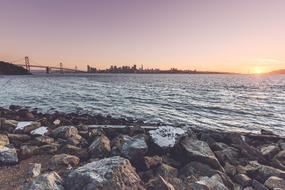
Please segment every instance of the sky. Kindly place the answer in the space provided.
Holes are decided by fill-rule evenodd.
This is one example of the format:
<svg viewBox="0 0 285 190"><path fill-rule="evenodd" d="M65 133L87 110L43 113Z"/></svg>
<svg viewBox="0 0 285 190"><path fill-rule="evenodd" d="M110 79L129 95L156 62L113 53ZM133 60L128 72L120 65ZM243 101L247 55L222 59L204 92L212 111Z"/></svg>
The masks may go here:
<svg viewBox="0 0 285 190"><path fill-rule="evenodd" d="M285 68L285 0L279 0L0 0L0 60L12 61L29 56L32 62L41 65L47 65L58 66L61 61L65 67L85 69L87 64L102 69L115 65L144 65L144 68L153 68L168 69L172 68L209 71L220 71L246 73L256 73L265 72L277 69Z"/></svg>

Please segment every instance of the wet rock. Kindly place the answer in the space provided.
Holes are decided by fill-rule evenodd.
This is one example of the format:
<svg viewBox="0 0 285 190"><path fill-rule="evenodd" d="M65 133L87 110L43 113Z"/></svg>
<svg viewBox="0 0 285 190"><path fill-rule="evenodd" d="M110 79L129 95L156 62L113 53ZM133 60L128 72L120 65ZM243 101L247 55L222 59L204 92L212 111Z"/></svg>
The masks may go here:
<svg viewBox="0 0 285 190"><path fill-rule="evenodd" d="M16 132L29 133L33 130L37 129L37 128L41 127L41 123L37 122L18 122L17 126L15 130Z"/></svg>
<svg viewBox="0 0 285 190"><path fill-rule="evenodd" d="M175 190L175 189L172 184L171 184L164 179L163 177L159 176L155 178L150 180L146 185L148 190Z"/></svg>
<svg viewBox="0 0 285 190"><path fill-rule="evenodd" d="M103 158L109 155L111 150L110 141L106 136L102 134L101 136L96 137L96 138L89 147L88 149L91 157L94 158Z"/></svg>
<svg viewBox="0 0 285 190"><path fill-rule="evenodd" d="M77 157L73 155L63 154L57 154L59 155L54 155L50 160L50 161L48 165L49 169L53 170L61 168L66 168L70 166L72 166L73 167L78 165L80 161L81 160Z"/></svg>
<svg viewBox="0 0 285 190"><path fill-rule="evenodd" d="M39 147L39 154L54 154L58 151L59 145L60 144L53 143L51 144L44 145Z"/></svg>
<svg viewBox="0 0 285 190"><path fill-rule="evenodd" d="M28 176L33 178L39 176L41 172L41 164L37 163L30 163L29 165L28 172Z"/></svg>
<svg viewBox="0 0 285 190"><path fill-rule="evenodd" d="M16 150L14 147L8 145L6 146L0 146L0 165L3 164L5 165L14 164L18 163L18 158Z"/></svg>
<svg viewBox="0 0 285 190"><path fill-rule="evenodd" d="M232 147L228 147L228 148L218 151L215 151L215 153L218 159L221 163L225 163L228 162L233 165L237 165L239 163L238 159L240 154L238 150Z"/></svg>
<svg viewBox="0 0 285 190"><path fill-rule="evenodd" d="M275 155L279 152L280 148L279 149L278 145L270 144L272 145L266 145L262 147L261 146L261 151L262 155L269 159L272 159L274 156Z"/></svg>
<svg viewBox="0 0 285 190"><path fill-rule="evenodd" d="M194 159L198 161L203 162L211 166L216 169L223 171L223 169L219 162L216 158L214 154L207 143L203 141L189 137L185 137L181 142L181 144L185 151L187 156L191 159Z"/></svg>
<svg viewBox="0 0 285 190"><path fill-rule="evenodd" d="M145 168L146 167L148 169L152 169L156 167L160 164L162 163L162 158L156 155L156 156L151 157L147 156L144 157Z"/></svg>
<svg viewBox="0 0 285 190"><path fill-rule="evenodd" d="M176 177L178 175L178 171L177 169L166 164L162 164L160 165L159 165L155 171L155 175L157 176L168 177Z"/></svg>
<svg viewBox="0 0 285 190"><path fill-rule="evenodd" d="M0 146L4 146L9 144L9 142L10 144L9 139L7 135L0 134Z"/></svg>
<svg viewBox="0 0 285 190"><path fill-rule="evenodd" d="M253 188L256 190L268 190L268 188L266 187L261 183L255 180L253 180L252 183Z"/></svg>
<svg viewBox="0 0 285 190"><path fill-rule="evenodd" d="M252 182L251 177L250 179L247 175L243 174L238 174L234 176L235 181L243 187L247 187L247 186L251 185L251 180Z"/></svg>
<svg viewBox="0 0 285 190"><path fill-rule="evenodd" d="M169 126L165 126L167 127L159 127L158 129L149 131L149 132L151 139L155 144L163 149L169 148L170 147L174 147L174 145L178 142L180 138L186 134L185 130L181 129L182 128L177 128Z"/></svg>
<svg viewBox="0 0 285 190"><path fill-rule="evenodd" d="M51 172L49 173L43 174L37 177L28 184L24 186L23 190L64 190L63 183L63 181L61 177L55 172Z"/></svg>
<svg viewBox="0 0 285 190"><path fill-rule="evenodd" d="M19 141L24 142L31 140L31 137L29 135L23 134L7 134L8 137L11 142L14 143L15 141Z"/></svg>
<svg viewBox="0 0 285 190"><path fill-rule="evenodd" d="M277 188L281 189L285 189L285 181L283 177L283 179L275 176L272 176L266 180L264 184L266 184L264 185L270 189L276 189L274 188L279 189Z"/></svg>
<svg viewBox="0 0 285 190"><path fill-rule="evenodd" d="M28 145L24 145L20 147L20 157L21 159L25 159L33 156L39 153L39 147L37 146Z"/></svg>
<svg viewBox="0 0 285 190"><path fill-rule="evenodd" d="M208 165L195 161L193 161L191 162L185 166L180 170L180 174L185 177L190 176L196 176L194 177L199 178L201 176L206 176L210 177L216 174L217 174L218 171L214 169L213 169Z"/></svg>
<svg viewBox="0 0 285 190"><path fill-rule="evenodd" d="M70 154L70 155L74 155L80 158L80 160L87 160L89 158L89 154L86 148L80 148L73 145L72 145L66 144L68 145L64 145L60 150L61 153Z"/></svg>
<svg viewBox="0 0 285 190"><path fill-rule="evenodd" d="M30 134L34 135L38 135L42 136L46 134L48 132L48 128L46 127L40 127L36 129L31 131Z"/></svg>
<svg viewBox="0 0 285 190"><path fill-rule="evenodd" d="M92 162L78 168L73 171L66 177L65 181L65 185L67 189L72 190L88 190L92 189L97 190L103 189L108 190L121 189L128 190L135 189L133 190L143 189L141 185L141 180L135 170L127 159L118 156L114 156L116 157L107 158L97 161Z"/></svg>
<svg viewBox="0 0 285 190"><path fill-rule="evenodd" d="M145 141L145 137L142 135L136 135L138 136L130 137L126 136L126 137L122 143L122 151L121 149L122 156L127 158L131 160L135 160L142 159L146 152L148 151L148 147Z"/></svg>
<svg viewBox="0 0 285 190"><path fill-rule="evenodd" d="M51 131L51 136L55 138L61 138L66 139L71 138L78 135L78 129L73 126L62 126L60 127L59 127Z"/></svg>
<svg viewBox="0 0 285 190"><path fill-rule="evenodd" d="M53 138L46 136L39 136L35 138L35 139L38 145L39 144L40 145L51 144L55 142Z"/></svg>

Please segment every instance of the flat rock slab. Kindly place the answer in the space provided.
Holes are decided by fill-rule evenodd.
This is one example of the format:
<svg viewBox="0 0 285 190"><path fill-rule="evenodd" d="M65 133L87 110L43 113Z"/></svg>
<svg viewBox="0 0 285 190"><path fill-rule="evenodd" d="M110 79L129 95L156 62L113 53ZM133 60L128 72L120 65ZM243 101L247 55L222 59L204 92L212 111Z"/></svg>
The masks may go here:
<svg viewBox="0 0 285 190"><path fill-rule="evenodd" d="M135 170L127 159L117 156L108 158L97 161L92 162L78 168L72 171L65 179L65 187L70 190L100 190L98 189L111 190L120 189L129 190L133 189L135 190L141 188L141 180Z"/></svg>

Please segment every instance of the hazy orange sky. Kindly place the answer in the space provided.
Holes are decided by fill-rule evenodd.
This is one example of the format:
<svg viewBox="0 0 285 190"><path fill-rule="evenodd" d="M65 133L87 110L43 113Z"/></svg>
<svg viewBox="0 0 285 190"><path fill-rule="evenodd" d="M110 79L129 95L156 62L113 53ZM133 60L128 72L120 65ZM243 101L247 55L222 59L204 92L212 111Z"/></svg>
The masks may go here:
<svg viewBox="0 0 285 190"><path fill-rule="evenodd" d="M0 60L10 61L18 59L27 55L35 62L42 65L47 64L55 66L62 62L66 66L72 67L76 65L82 69L86 69L87 64L104 69L112 65L145 65L143 67L167 69L174 67L181 69L189 69L238 72L246 73L263 72L281 68L285 68L285 0L79 0L0 0L0 20L1 24L0 35Z"/></svg>

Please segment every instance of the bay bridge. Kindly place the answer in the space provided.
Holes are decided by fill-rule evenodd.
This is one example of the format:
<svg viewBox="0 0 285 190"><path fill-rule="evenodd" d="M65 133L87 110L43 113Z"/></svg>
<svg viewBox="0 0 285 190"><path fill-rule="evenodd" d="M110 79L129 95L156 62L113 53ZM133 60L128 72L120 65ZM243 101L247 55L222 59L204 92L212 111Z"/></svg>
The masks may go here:
<svg viewBox="0 0 285 190"><path fill-rule="evenodd" d="M11 62L11 63L18 66L24 67L27 71L31 72L31 68L40 68L45 69L46 73L49 74L53 71L55 71L61 73L61 74L66 73L88 73L85 71L77 69L77 67L76 65L74 69L70 68L63 67L62 61L60 64L59 62L59 66L55 66L41 65L34 61L31 61L28 56L25 57Z"/></svg>

